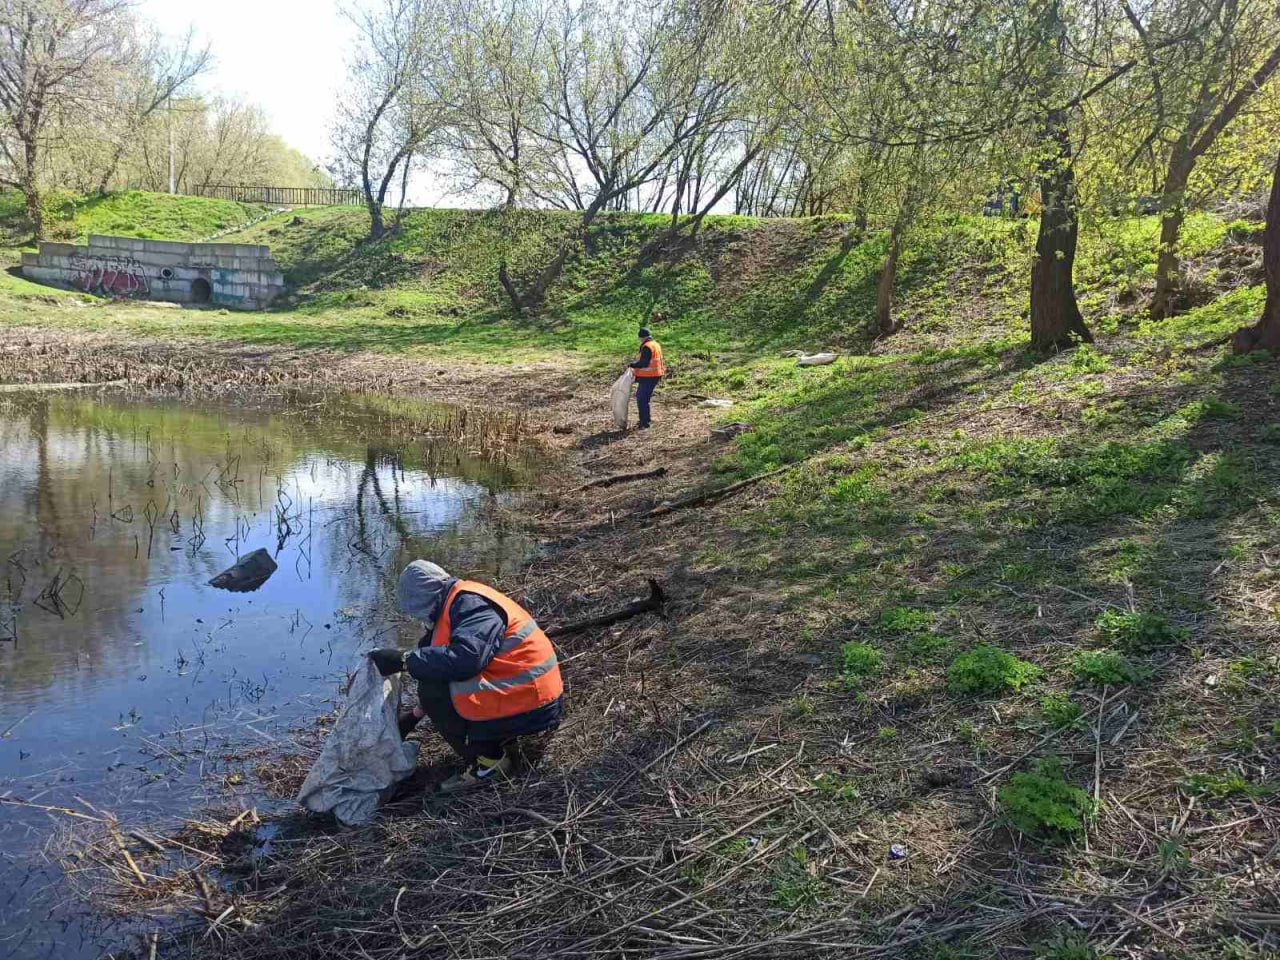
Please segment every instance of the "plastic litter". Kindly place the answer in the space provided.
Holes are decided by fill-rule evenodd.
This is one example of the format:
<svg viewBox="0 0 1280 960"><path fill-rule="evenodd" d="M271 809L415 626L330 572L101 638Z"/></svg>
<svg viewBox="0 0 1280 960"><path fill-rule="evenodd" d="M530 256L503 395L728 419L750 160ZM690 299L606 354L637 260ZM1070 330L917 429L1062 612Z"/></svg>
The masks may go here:
<svg viewBox="0 0 1280 960"><path fill-rule="evenodd" d="M710 398L702 401L697 405L701 408L730 408L734 405L734 401L727 399Z"/></svg>
<svg viewBox="0 0 1280 960"><path fill-rule="evenodd" d="M401 681L399 677L382 678L374 664L366 658L350 684L345 707L323 745L320 754L299 791L297 801L313 813L332 813L344 825L365 823L373 816L386 790L409 775L416 765L417 744L401 742L397 717Z"/></svg>
<svg viewBox="0 0 1280 960"><path fill-rule="evenodd" d="M904 844L896 843L890 844L889 854L892 859L904 859L907 855L907 849Z"/></svg>
<svg viewBox="0 0 1280 960"><path fill-rule="evenodd" d="M610 393L610 402L615 429L623 430L627 426L630 403L631 388L635 378L632 369L627 369L612 385Z"/></svg>
<svg viewBox="0 0 1280 960"><path fill-rule="evenodd" d="M259 588L277 570L277 564L264 547L239 557L236 563L209 581L210 586L234 592L250 592Z"/></svg>
<svg viewBox="0 0 1280 960"><path fill-rule="evenodd" d="M797 358L796 362L798 366L815 366L828 365L834 363L838 356L836 353L823 352L810 355L802 355Z"/></svg>

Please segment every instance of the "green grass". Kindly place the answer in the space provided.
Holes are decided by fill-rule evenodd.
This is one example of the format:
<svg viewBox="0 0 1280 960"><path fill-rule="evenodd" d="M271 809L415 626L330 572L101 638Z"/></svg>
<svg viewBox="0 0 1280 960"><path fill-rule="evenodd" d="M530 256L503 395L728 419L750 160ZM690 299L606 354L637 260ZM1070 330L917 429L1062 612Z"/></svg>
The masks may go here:
<svg viewBox="0 0 1280 960"><path fill-rule="evenodd" d="M46 232L50 240L82 241L90 234L108 234L142 238L194 241L240 226L271 211L270 206L197 197L164 195L137 191L82 198L54 190L46 198ZM14 192L0 193L0 234L14 241L29 237L21 196Z"/></svg>

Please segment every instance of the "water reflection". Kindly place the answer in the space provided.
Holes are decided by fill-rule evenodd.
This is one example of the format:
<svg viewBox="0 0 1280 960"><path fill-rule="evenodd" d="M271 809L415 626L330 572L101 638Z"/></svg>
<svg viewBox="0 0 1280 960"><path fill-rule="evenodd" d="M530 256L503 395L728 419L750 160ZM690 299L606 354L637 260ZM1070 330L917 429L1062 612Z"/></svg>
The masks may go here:
<svg viewBox="0 0 1280 960"><path fill-rule="evenodd" d="M410 556L429 555L457 572L492 577L527 555L528 543L501 521L499 507L532 477L532 463L506 454L519 425L377 398L315 399L197 409L180 403L23 398L0 406L0 794L66 804L77 795L127 816L130 808L177 810L190 803L201 777L174 759L198 755L174 743L211 730L270 741L274 725L323 711L321 701L362 650L406 632L390 611L394 574ZM29 878L10 868L0 876L0 953L36 956L49 952L49 934L31 903ZM267 549L279 569L254 592L231 594L208 584L241 555ZM42 824L29 811L0 806L0 854L13 861L31 848ZM63 942L58 956L77 955ZM205 751L198 765L217 763Z"/></svg>

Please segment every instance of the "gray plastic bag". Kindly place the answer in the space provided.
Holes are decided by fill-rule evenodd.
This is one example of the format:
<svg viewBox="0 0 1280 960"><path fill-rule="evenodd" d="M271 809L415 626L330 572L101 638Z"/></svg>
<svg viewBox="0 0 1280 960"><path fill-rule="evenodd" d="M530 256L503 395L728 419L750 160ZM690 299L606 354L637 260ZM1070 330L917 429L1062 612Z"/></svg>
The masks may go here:
<svg viewBox="0 0 1280 960"><path fill-rule="evenodd" d="M371 661L366 658L348 688L347 703L322 747L320 754L299 791L297 799L308 810L319 813L332 812L341 823L351 825L367 822L377 809L383 791L408 776L416 765L417 744L403 742L398 729L397 714L401 681L399 677L383 678Z"/></svg>
<svg viewBox="0 0 1280 960"><path fill-rule="evenodd" d="M627 427L631 390L635 378L632 369L627 369L614 383L611 388L610 397L611 410L614 423L616 429L623 430Z"/></svg>

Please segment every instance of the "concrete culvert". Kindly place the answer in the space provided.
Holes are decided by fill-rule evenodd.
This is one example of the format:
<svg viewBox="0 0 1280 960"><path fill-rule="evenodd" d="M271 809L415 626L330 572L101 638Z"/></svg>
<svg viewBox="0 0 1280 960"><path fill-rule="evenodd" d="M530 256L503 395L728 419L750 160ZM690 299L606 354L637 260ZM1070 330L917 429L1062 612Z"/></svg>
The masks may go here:
<svg viewBox="0 0 1280 960"><path fill-rule="evenodd" d="M193 302L198 303L209 303L211 299L212 291L210 283L206 280L202 278L197 278L192 282L191 293Z"/></svg>

